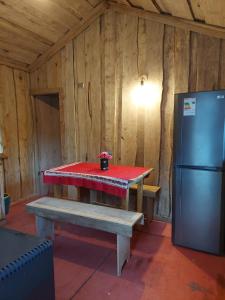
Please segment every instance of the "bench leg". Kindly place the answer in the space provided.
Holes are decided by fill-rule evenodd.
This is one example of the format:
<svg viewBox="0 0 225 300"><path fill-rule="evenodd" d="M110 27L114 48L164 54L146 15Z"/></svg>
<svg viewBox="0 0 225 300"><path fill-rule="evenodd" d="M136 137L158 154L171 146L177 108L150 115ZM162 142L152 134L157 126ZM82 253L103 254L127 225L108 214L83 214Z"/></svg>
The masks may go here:
<svg viewBox="0 0 225 300"><path fill-rule="evenodd" d="M45 218L38 216L36 216L36 231L38 236L42 238L52 238L50 239L54 240L54 222Z"/></svg>
<svg viewBox="0 0 225 300"><path fill-rule="evenodd" d="M117 276L121 276L122 268L125 262L129 260L130 256L130 237L124 236L117 234Z"/></svg>

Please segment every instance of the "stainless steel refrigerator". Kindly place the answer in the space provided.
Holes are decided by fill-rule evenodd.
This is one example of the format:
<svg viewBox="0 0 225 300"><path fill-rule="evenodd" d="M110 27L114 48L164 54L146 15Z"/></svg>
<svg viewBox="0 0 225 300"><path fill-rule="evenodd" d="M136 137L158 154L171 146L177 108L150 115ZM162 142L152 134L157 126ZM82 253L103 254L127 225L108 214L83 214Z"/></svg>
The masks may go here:
<svg viewBox="0 0 225 300"><path fill-rule="evenodd" d="M174 147L173 170L173 193L172 226L172 240L174 244L187 247L194 249L216 254L222 254L224 251L224 222L225 180L224 176L225 166L225 90L219 90L217 91L179 94L175 95L174 128Z"/></svg>

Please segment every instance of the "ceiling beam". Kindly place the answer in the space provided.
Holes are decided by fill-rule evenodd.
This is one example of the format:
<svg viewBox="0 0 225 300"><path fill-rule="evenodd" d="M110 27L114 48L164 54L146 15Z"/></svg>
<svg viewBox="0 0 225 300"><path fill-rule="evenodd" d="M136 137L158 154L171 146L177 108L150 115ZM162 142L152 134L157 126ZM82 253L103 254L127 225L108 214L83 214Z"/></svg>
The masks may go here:
<svg viewBox="0 0 225 300"><path fill-rule="evenodd" d="M60 39L44 53L33 63L28 68L30 72L34 71L47 61L55 54L60 50L70 41L76 37L82 32L93 22L108 9L109 6L105 1L100 4L94 8L93 7L92 12L89 17L85 20L81 21L80 24L75 26L70 30Z"/></svg>
<svg viewBox="0 0 225 300"><path fill-rule="evenodd" d="M142 9L136 8L122 4L115 3L110 1L108 1L109 7L115 11L120 13L131 14L138 17L149 20L157 22L164 24L173 26L195 32L214 37L222 39L225 39L225 28L205 24L198 22L185 19L168 15L149 12L146 11Z"/></svg>
<svg viewBox="0 0 225 300"><path fill-rule="evenodd" d="M1 55L0 56L0 65L5 65L9 67L25 71L28 71L28 64L24 63L11 59L5 57Z"/></svg>

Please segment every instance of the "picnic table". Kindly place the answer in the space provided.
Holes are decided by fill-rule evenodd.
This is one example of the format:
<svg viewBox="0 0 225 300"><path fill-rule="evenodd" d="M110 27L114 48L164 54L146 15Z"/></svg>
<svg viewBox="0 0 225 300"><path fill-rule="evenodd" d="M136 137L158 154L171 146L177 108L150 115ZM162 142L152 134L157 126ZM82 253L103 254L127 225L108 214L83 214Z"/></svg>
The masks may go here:
<svg viewBox="0 0 225 300"><path fill-rule="evenodd" d="M70 164L64 165L44 171L43 179L45 184L64 185L70 185L75 186L78 188L83 187L90 190L90 199L93 203L97 196L96 191L101 191L122 198L122 205L124 209L129 210L129 189L132 185L137 184L137 211L142 213L143 199L143 179L149 175L153 169L151 168L116 165L110 165L109 170L101 170L98 163L82 162L75 162Z"/></svg>

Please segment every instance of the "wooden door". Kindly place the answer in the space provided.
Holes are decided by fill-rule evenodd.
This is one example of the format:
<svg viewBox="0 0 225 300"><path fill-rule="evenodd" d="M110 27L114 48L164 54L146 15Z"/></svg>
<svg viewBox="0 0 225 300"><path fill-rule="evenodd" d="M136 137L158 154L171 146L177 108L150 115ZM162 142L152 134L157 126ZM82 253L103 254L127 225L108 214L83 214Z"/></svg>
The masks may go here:
<svg viewBox="0 0 225 300"><path fill-rule="evenodd" d="M59 103L59 99L58 95L45 95L43 96L36 96L35 99L36 124L37 136L38 160L39 178L39 191L41 195L46 195L51 193L52 187L48 185L43 184L43 176L42 171L51 168L56 167L62 164L61 138L60 131L60 118Z"/></svg>

